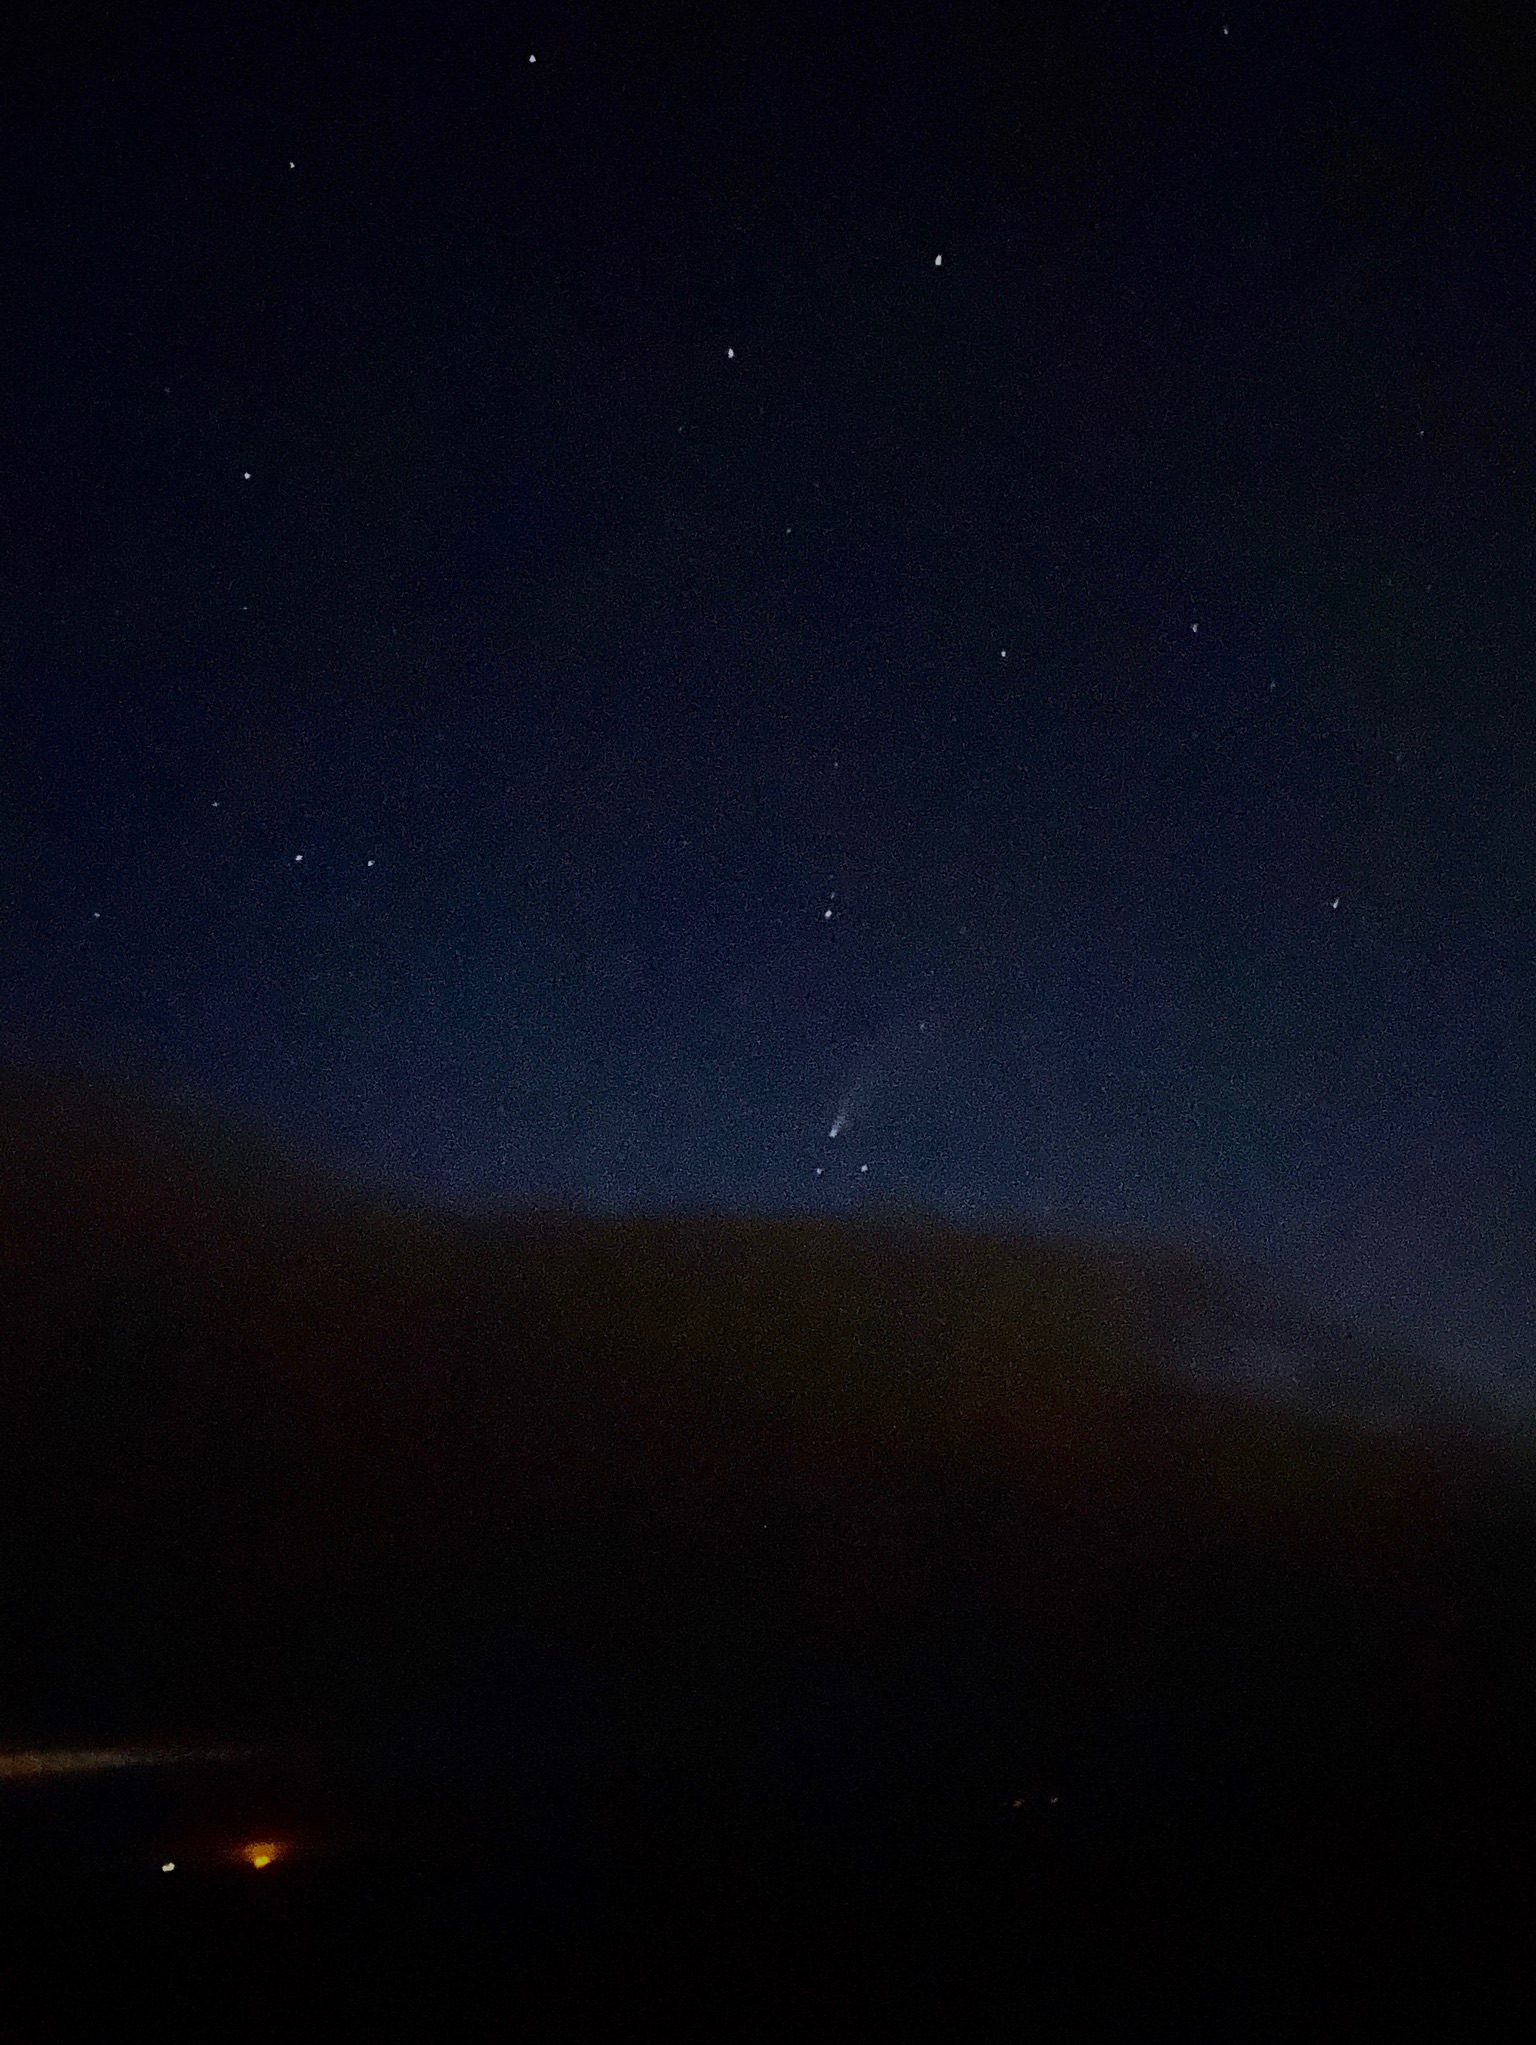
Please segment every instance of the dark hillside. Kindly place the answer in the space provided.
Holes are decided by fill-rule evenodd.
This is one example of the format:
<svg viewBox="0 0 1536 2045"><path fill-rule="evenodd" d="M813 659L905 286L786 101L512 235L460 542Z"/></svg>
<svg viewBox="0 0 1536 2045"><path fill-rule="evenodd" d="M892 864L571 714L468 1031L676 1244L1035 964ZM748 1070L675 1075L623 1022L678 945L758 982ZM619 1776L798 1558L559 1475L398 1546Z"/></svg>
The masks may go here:
<svg viewBox="0 0 1536 2045"><path fill-rule="evenodd" d="M0 1541L0 1731L8 1748L146 1742L388 1743L412 1810L492 1921L499 1888L569 1869L574 1925L607 1927L577 1971L641 2009L790 1991L970 1995L1005 2017L1023 1976L1083 2007L1112 1990L1131 2009L1294 1997L1326 1977L1428 1996L1476 1960L1490 1984L1515 1965L1533 1891L1531 1517L1517 1459L1438 1415L1429 1383L1232 1274L1174 1255L954 1234L912 1222L587 1221L546 1215L460 1223L384 1210L136 1102L13 1076L0 1091ZM1328 1399L1222 1386L1218 1364L1250 1345L1304 1355ZM375 1942L400 1898L326 1904ZM1339 1387L1374 1387L1358 1416Z"/></svg>

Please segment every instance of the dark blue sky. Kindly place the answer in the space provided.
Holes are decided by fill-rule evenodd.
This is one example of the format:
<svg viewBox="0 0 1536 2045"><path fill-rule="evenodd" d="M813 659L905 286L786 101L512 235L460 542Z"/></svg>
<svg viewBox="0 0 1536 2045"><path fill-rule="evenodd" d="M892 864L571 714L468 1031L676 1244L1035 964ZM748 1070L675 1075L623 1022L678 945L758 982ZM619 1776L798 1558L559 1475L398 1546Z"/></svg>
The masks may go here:
<svg viewBox="0 0 1536 2045"><path fill-rule="evenodd" d="M1494 1378L1533 1361L1536 691L1532 691L1536 131L1530 47L1465 10L1200 7L989 9L646 7L35 10L5 66L1 502L10 742L0 772L6 879L0 1003L13 1031L143 1064L369 1178L431 1200L829 1212L892 1199L966 1218L1154 1231L1241 1250Z"/></svg>

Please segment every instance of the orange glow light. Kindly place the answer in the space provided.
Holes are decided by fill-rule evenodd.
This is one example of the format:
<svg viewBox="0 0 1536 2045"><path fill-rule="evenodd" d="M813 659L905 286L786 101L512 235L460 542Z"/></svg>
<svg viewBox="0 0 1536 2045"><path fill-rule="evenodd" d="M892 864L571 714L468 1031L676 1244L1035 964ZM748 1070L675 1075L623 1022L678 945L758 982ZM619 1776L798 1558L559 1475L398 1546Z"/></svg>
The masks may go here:
<svg viewBox="0 0 1536 2045"><path fill-rule="evenodd" d="M246 1845L242 1850L242 1857L252 1868L261 1869L273 1864L281 1856L281 1847L276 1841L255 1841Z"/></svg>

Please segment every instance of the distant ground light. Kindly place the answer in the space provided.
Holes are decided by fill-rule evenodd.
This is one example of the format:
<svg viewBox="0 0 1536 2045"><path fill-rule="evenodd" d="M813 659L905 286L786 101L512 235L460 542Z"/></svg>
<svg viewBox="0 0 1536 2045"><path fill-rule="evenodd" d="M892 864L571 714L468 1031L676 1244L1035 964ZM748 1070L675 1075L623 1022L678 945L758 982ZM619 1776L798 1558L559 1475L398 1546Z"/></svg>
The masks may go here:
<svg viewBox="0 0 1536 2045"><path fill-rule="evenodd" d="M261 1749L131 1748L121 1748L0 1751L0 1781L23 1781L75 1775L104 1773L123 1769L180 1766L190 1764L243 1764L261 1758Z"/></svg>

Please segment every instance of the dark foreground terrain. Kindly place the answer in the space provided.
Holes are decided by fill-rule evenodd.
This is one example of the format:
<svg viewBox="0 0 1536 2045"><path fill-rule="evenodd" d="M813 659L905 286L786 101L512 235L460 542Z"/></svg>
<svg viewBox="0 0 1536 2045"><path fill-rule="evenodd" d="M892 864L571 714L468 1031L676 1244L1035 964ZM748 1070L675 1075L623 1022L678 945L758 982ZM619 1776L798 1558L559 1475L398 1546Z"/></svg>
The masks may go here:
<svg viewBox="0 0 1536 2045"><path fill-rule="evenodd" d="M1241 1278L1182 1259L896 1224L452 1222L378 1211L233 1137L114 1092L26 1075L0 1086L0 1886L4 2037L651 2037L705 2024L713 2036L1351 2037L1387 2022L1446 2037L1523 2032L1536 1926L1536 1522L1523 1445L1481 1433L1408 1369Z"/></svg>

